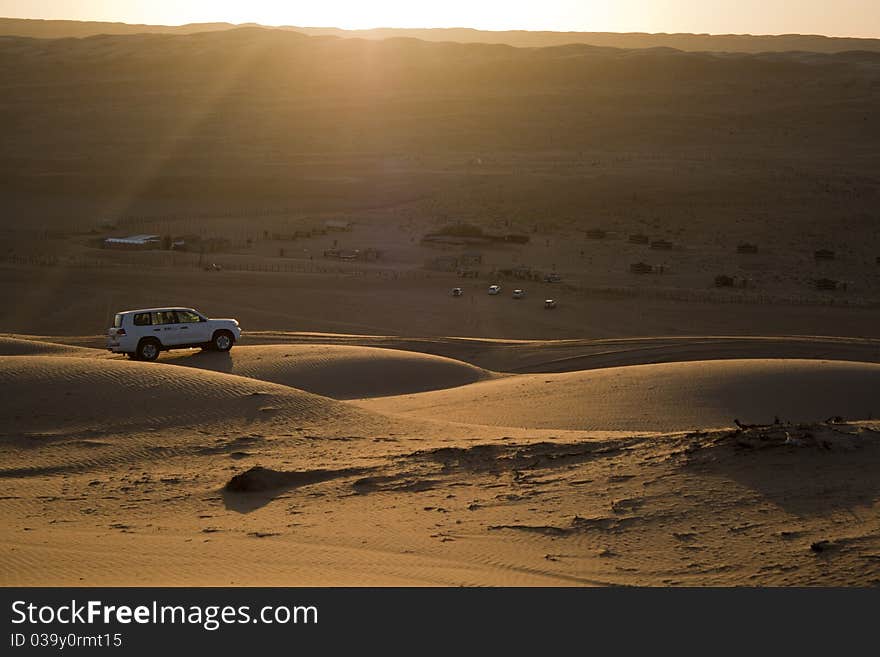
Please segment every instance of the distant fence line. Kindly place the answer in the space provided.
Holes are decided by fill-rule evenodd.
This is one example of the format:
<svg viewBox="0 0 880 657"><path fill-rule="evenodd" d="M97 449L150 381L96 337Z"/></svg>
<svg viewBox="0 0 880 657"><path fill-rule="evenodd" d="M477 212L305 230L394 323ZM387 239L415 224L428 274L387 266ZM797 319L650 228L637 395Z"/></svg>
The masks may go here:
<svg viewBox="0 0 880 657"><path fill-rule="evenodd" d="M180 259L164 264L149 264L134 262L122 262L91 258L61 257L50 255L0 255L0 264L42 267L60 267L78 269L109 269L116 268L205 270L216 264L225 272L338 274L347 276L415 280L449 279L449 273L424 270L358 269L328 264L326 260L294 261L271 263L231 262L220 259L199 262L194 259ZM667 288L603 287L578 287L562 283L559 288L571 293L592 296L661 299L672 301L756 305L833 306L869 308L880 308L880 301L856 297L812 297L798 296L786 297L767 294L737 295L728 295L711 290L691 290Z"/></svg>
<svg viewBox="0 0 880 657"><path fill-rule="evenodd" d="M153 222L207 219L241 218L256 217L281 217L293 219L299 219L303 213L295 208L284 207L286 208L258 208L215 211L210 210L178 213L123 215L116 218L108 218L104 220L126 225L139 222Z"/></svg>
<svg viewBox="0 0 880 657"><path fill-rule="evenodd" d="M43 267L58 267L78 269L110 269L115 268L208 270L211 274L211 265L219 265L219 271L234 272L341 274L351 276L386 278L432 279L438 277L437 273L421 270L359 269L346 267L338 264L330 264L325 260L293 261L270 263L240 262L228 262L221 259L207 259L200 263L194 259L176 259L175 261L161 264L151 264L136 262L124 262L92 258L61 257L48 255L9 255L0 257L1 264Z"/></svg>
<svg viewBox="0 0 880 657"><path fill-rule="evenodd" d="M709 290L668 289L604 287L586 287L578 289L585 294L599 296L659 299L688 302L702 302L753 305L840 306L863 307L871 308L880 306L880 301L854 297L844 298L826 297L782 296L766 294L738 295L727 295Z"/></svg>
<svg viewBox="0 0 880 657"><path fill-rule="evenodd" d="M268 232L301 228L316 230L323 228L328 218L322 215L306 214L293 208L257 209L144 214L72 220L66 217L63 224L37 228L16 226L6 229L16 235L44 239L60 239L75 235L104 234L108 231L138 233L156 233L178 235L211 235L244 241L261 239ZM329 218L350 218L346 213ZM231 227L225 220L234 220Z"/></svg>

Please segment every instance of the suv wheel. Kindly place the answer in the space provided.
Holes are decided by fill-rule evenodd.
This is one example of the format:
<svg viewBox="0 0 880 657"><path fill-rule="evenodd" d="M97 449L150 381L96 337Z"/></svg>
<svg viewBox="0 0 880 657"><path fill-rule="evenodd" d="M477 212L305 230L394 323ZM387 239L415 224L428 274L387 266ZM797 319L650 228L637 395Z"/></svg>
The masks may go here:
<svg viewBox="0 0 880 657"><path fill-rule="evenodd" d="M221 352L228 352L232 347L234 343L234 339L231 333L227 331L219 331L214 334L211 345L214 350Z"/></svg>
<svg viewBox="0 0 880 657"><path fill-rule="evenodd" d="M136 353L137 360L154 361L158 358L160 351L160 345L158 341L154 339L143 339L138 345Z"/></svg>

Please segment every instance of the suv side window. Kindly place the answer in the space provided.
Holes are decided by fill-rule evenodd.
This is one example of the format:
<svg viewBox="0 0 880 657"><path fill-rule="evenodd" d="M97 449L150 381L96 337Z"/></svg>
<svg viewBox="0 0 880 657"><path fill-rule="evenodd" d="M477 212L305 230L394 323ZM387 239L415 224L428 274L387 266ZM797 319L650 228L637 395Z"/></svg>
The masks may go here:
<svg viewBox="0 0 880 657"><path fill-rule="evenodd" d="M173 324L177 323L176 314L174 311L159 311L154 313L153 314L153 324Z"/></svg>
<svg viewBox="0 0 880 657"><path fill-rule="evenodd" d="M151 324L152 322L150 313L138 313L134 315L133 324L136 326L146 326Z"/></svg>
<svg viewBox="0 0 880 657"><path fill-rule="evenodd" d="M199 323L201 320L200 316L194 312L190 311L182 310L177 311L178 323Z"/></svg>

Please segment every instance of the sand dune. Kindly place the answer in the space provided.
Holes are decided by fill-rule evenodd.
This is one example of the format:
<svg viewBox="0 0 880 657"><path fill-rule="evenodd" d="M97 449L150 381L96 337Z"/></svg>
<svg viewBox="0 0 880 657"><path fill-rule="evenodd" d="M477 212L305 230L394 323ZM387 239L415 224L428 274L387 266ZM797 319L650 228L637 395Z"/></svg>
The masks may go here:
<svg viewBox="0 0 880 657"><path fill-rule="evenodd" d="M374 462L370 476L327 469L326 456L315 458L324 441L273 446L254 457L233 461L220 452L176 454L143 468L121 463L92 472L21 478L0 502L6 521L0 530L0 584L161 585L585 585L608 584L675 585L870 585L879 583L876 467L879 454L876 427L824 425L669 437L597 439L568 437L525 443L513 431L507 439L481 439L476 427L471 430L472 443L448 442L442 430L420 448ZM268 492L220 492L256 461L299 483ZM342 462L357 463L366 442L329 443L333 452L349 449ZM786 444L789 429L797 443Z"/></svg>
<svg viewBox="0 0 880 657"><path fill-rule="evenodd" d="M221 372L290 386L337 399L389 396L456 387L491 378L492 373L464 362L433 355L389 349L335 345L267 345L263 346L238 346L228 354L208 352L173 352L163 357L162 362Z"/></svg>
<svg viewBox="0 0 880 657"><path fill-rule="evenodd" d="M484 382L457 389L360 402L363 407L382 412L465 423L540 429L672 431L731 426L735 417L747 422L770 422L777 416L784 421L815 421L838 415L853 419L870 419L880 414L880 400L875 392L880 388L880 364L828 361L748 359L744 360L654 364L558 374L524 375Z"/></svg>
<svg viewBox="0 0 880 657"><path fill-rule="evenodd" d="M214 372L203 372L151 363L47 357L0 357L0 382L5 392L0 403L0 413L7 421L6 431L33 431L56 428L72 431L87 429L158 428L252 419L272 415L304 419L358 413L334 401L287 387Z"/></svg>
<svg viewBox="0 0 880 657"><path fill-rule="evenodd" d="M101 358L36 355L0 356L0 481L9 484L0 499L0 585L71 584L96 585L347 585L862 584L877 582L876 425L831 423L665 436L661 432L726 425L736 416L751 421L868 416L880 378L880 363L763 359L639 365L577 372L496 376L460 361L382 348L300 344L236 347L230 356L171 352L156 364ZM384 392L449 384L455 388L344 403L255 376L347 395L371 385Z"/></svg>
<svg viewBox="0 0 880 657"><path fill-rule="evenodd" d="M231 459L248 458L254 454L306 445L318 439L317 451L334 462L340 453L334 442L357 432L385 434L394 422L344 403L285 386L233 375L153 363L102 359L49 356L0 356L0 385L4 391L0 406L0 478L33 479L71 474L86 476L118 469L151 468L171 458L191 458L199 462L216 455L227 469Z"/></svg>
<svg viewBox="0 0 880 657"><path fill-rule="evenodd" d="M372 346L440 355L498 372L513 373L567 372L633 365L689 361L774 358L832 360L863 362L880 362L880 338L835 337L816 335L772 335L768 336L700 335L653 337L621 337L601 339L523 340L509 339L481 339L469 337L437 337L409 338L387 335L352 335L321 333L272 331L249 331L247 335L248 344L324 344ZM90 344L86 337L74 339L76 344ZM71 338L58 338L68 343Z"/></svg>
<svg viewBox="0 0 880 657"><path fill-rule="evenodd" d="M72 346L39 340L21 338L10 336L0 336L0 356L44 355L63 356L101 356L104 352L88 348Z"/></svg>

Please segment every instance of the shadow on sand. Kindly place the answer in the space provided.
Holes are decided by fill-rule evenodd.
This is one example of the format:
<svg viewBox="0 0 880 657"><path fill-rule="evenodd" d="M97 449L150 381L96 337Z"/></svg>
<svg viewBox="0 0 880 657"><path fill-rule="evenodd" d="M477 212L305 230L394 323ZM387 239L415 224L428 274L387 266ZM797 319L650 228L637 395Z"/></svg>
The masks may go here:
<svg viewBox="0 0 880 657"><path fill-rule="evenodd" d="M358 476L371 471L371 468L354 468L334 470L278 471L258 466L236 475L227 483L222 492L222 496L226 509L244 514L249 513L262 507L289 491L308 485L351 476Z"/></svg>
<svg viewBox="0 0 880 657"><path fill-rule="evenodd" d="M168 364L177 365L188 367L225 373L231 373L233 369L233 360L230 352L220 352L208 350L196 350L181 354L175 353L170 357L163 361Z"/></svg>
<svg viewBox="0 0 880 657"><path fill-rule="evenodd" d="M731 479L749 488L787 512L802 518L825 516L843 511L854 513L858 507L870 507L880 496L880 432L852 427L838 429L821 425L788 429L781 441L772 437L756 438L747 433L733 434L731 438L709 449L712 459L702 463L708 471Z"/></svg>

